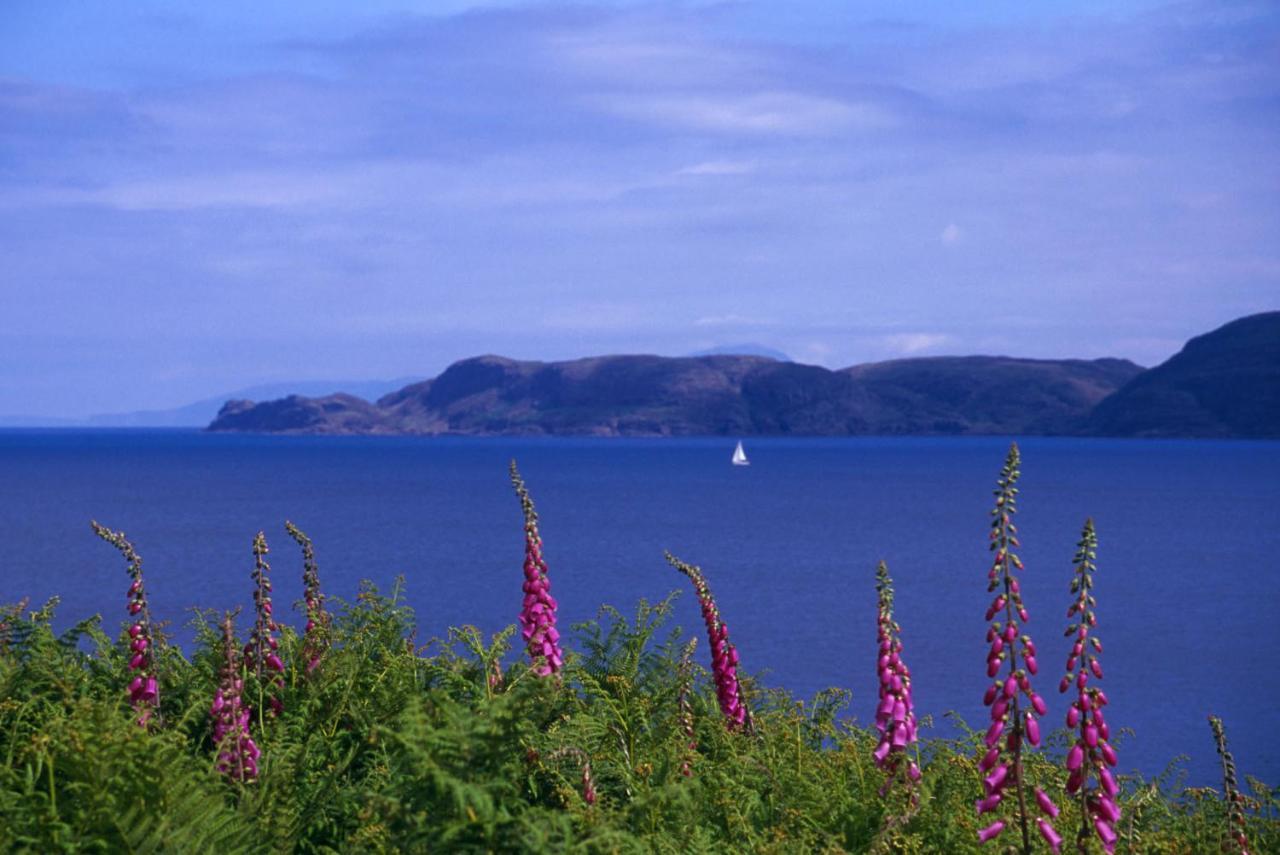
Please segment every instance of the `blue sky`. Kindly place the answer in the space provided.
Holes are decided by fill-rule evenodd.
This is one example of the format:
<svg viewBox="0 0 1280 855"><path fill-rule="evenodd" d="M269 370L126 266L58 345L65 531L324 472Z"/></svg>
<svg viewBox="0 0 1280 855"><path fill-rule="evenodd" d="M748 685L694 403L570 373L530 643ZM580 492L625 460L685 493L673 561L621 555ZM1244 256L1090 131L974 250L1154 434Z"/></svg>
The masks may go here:
<svg viewBox="0 0 1280 855"><path fill-rule="evenodd" d="M9 0L0 14L0 414L61 415L172 406L257 382L434 374L455 359L484 352L549 359L618 352L685 353L716 345L757 342L830 367L904 356L989 353L1042 357L1121 355L1149 365L1169 357L1187 337L1280 302L1280 7L1256 2L913 3L777 2L594 3L361 2L92 3Z"/></svg>

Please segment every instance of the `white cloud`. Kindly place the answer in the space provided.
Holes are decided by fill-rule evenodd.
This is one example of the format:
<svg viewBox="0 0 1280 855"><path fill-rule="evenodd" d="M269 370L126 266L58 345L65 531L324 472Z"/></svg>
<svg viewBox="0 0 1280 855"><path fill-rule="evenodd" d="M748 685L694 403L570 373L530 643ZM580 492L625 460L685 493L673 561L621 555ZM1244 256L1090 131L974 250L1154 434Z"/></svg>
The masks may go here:
<svg viewBox="0 0 1280 855"><path fill-rule="evenodd" d="M902 355L912 355L932 350L951 341L951 337L945 334L935 333L917 332L891 334L880 337L880 342L892 352Z"/></svg>
<svg viewBox="0 0 1280 855"><path fill-rule="evenodd" d="M675 174L681 176L717 176L740 175L753 173L757 167L755 161L742 161L715 160L701 162L679 169Z"/></svg>
<svg viewBox="0 0 1280 855"><path fill-rule="evenodd" d="M834 348L825 342L816 340L812 340L803 343L796 350L796 361L805 364L832 367L832 363L835 352Z"/></svg>
<svg viewBox="0 0 1280 855"><path fill-rule="evenodd" d="M962 230L954 223L950 223L941 231L940 238L943 244L949 245L953 245L960 241L963 235Z"/></svg>

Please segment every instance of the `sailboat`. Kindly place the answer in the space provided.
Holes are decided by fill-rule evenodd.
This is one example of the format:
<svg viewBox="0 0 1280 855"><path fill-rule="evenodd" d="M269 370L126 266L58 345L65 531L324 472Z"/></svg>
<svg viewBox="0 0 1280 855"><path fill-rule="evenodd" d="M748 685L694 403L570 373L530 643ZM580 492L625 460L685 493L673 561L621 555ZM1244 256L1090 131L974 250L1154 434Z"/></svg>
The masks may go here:
<svg viewBox="0 0 1280 855"><path fill-rule="evenodd" d="M737 445L733 453L732 460L732 464L736 466L745 466L750 465L749 461L746 455L741 441L738 441Z"/></svg>

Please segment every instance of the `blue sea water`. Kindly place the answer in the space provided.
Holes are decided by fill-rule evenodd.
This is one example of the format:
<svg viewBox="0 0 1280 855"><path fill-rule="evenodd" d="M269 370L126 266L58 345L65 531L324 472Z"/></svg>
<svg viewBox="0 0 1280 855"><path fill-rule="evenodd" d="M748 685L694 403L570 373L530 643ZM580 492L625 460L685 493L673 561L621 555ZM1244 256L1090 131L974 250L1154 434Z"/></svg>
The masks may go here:
<svg viewBox="0 0 1280 855"><path fill-rule="evenodd" d="M490 633L516 621L523 545L520 510L507 479L507 461L516 456L536 501L562 625L592 617L603 602L629 612L640 597L656 600L687 585L661 558L664 548L704 568L748 671L805 697L829 685L852 690L850 713L866 723L874 713L875 565L889 561L920 713L934 716L935 733L953 734L948 710L979 727L983 719L988 511L1008 438L749 439L750 468L729 466L733 440L303 437L208 435L192 431L103 431L0 431L0 536L6 545L0 602L60 595L63 625L99 612L112 628L122 619L126 578L117 555L89 532L91 517L129 534L144 557L153 612L180 625L192 606L227 608L250 603L251 537L261 528L269 534L277 603L301 597L300 559L281 526L291 518L313 537L326 591L350 599L366 577L386 588L402 573L423 639L468 622ZM1024 591L1043 668L1036 684L1050 704L1050 723L1059 726L1066 706L1056 688L1067 646L1063 634L1073 551L1086 515L1096 519L1100 542L1096 585L1110 723L1134 731L1120 743L1121 769L1156 774L1180 754L1192 784L1212 783L1217 767L1206 715L1222 716L1241 771L1280 784L1280 743L1274 728L1280 695L1280 442L1025 439L1020 501ZM676 604L676 623L701 632L695 601L686 591Z"/></svg>

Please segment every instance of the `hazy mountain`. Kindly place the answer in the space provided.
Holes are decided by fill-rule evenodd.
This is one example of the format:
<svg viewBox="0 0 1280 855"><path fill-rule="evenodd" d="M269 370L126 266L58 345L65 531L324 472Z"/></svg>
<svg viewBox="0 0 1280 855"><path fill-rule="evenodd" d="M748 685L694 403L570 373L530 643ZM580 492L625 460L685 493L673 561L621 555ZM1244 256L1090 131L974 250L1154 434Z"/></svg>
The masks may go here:
<svg viewBox="0 0 1280 855"><path fill-rule="evenodd" d="M760 356L783 362L789 362L793 361L788 355L776 349L754 343L743 343L743 344L719 346L695 352L689 355L695 357L721 355L737 355Z"/></svg>
<svg viewBox="0 0 1280 855"><path fill-rule="evenodd" d="M1136 377L1093 410L1084 430L1091 434L1123 436L1280 437L1280 310L1244 317L1190 340L1183 349L1164 363Z"/></svg>
<svg viewBox="0 0 1280 855"><path fill-rule="evenodd" d="M403 377L385 381L308 381L275 383L256 385L198 401L176 408L93 415L83 420L58 420L64 423L101 427L200 427L208 425L217 415L224 403L230 399L248 399L259 400L279 398L291 395L322 396L342 392L371 400L421 378ZM45 419L38 424L51 425L55 420Z"/></svg>

